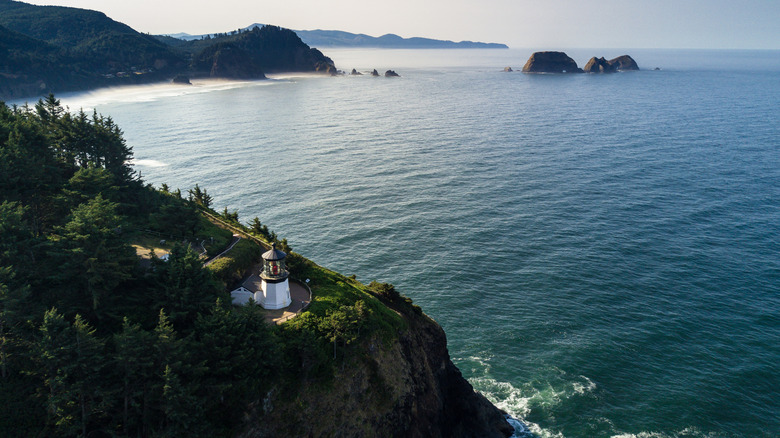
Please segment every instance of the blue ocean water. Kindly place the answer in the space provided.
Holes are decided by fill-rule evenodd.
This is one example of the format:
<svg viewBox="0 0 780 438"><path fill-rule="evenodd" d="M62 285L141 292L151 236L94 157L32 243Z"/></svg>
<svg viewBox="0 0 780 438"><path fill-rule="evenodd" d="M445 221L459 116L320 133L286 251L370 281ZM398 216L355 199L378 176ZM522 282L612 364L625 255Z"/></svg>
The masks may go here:
<svg viewBox="0 0 780 438"><path fill-rule="evenodd" d="M374 279L393 283L446 329L451 357L475 387L542 437L780 437L780 52L651 51L568 51L581 66L593 55L611 57L630 53L643 71L610 75L530 75L502 72L505 65L520 69L532 50L326 51L343 70L396 69L401 78L287 76L260 82L197 82L193 87L153 86L60 96L72 108L95 109L114 118L135 150L136 166L146 181L186 189L198 183L214 196L216 208L237 209L244 223L257 215L294 248L323 265L368 282Z"/></svg>

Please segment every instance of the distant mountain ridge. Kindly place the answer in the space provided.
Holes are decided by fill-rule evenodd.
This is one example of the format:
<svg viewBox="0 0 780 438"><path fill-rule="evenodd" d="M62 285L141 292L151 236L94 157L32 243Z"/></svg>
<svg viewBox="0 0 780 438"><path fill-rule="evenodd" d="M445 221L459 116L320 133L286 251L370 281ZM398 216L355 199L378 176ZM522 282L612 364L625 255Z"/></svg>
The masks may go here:
<svg viewBox="0 0 780 438"><path fill-rule="evenodd" d="M321 30L295 30L296 34L309 46L320 48L350 47L355 48L391 48L414 49L472 48L487 49L507 49L508 45L497 43L492 43L465 41L458 42L416 37L404 38L394 34L388 34L378 37L335 30ZM166 36L186 40L193 40L200 39L208 35L191 35L186 33L166 34ZM242 29L247 30L257 26L263 27L263 24L255 23Z"/></svg>

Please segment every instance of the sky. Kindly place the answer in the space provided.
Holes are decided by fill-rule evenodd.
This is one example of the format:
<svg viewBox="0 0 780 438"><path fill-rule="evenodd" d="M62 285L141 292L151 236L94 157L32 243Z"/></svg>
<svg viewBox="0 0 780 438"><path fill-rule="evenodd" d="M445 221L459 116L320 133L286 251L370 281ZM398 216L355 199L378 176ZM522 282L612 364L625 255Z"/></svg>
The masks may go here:
<svg viewBox="0 0 780 438"><path fill-rule="evenodd" d="M353 0L26 0L32 4L68 6L97 10L140 31L155 34L187 33L198 34L222 32L245 27L253 23L273 24L296 30L326 29L368 34L374 36L392 33L408 38L413 36L458 41L464 40L505 43L511 47L547 50L570 48L683 48L706 49L780 49L780 0L445 0L397 0L383 1Z"/></svg>

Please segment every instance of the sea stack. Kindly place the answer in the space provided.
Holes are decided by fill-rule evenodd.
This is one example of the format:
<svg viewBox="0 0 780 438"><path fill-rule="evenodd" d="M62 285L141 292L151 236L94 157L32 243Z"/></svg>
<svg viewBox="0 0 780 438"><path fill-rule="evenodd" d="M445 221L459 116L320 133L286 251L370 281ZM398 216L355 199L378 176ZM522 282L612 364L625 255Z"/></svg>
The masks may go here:
<svg viewBox="0 0 780 438"><path fill-rule="evenodd" d="M613 65L603 57L600 58L592 57L584 67L583 70L587 73L611 73L617 71L616 67Z"/></svg>
<svg viewBox="0 0 780 438"><path fill-rule="evenodd" d="M636 62L631 56L627 55L623 55L609 61L609 64L613 66L617 71L636 71L640 70Z"/></svg>
<svg viewBox="0 0 780 438"><path fill-rule="evenodd" d="M552 51L538 52L533 53L521 71L525 73L581 73L584 71L578 67L575 61L563 52Z"/></svg>

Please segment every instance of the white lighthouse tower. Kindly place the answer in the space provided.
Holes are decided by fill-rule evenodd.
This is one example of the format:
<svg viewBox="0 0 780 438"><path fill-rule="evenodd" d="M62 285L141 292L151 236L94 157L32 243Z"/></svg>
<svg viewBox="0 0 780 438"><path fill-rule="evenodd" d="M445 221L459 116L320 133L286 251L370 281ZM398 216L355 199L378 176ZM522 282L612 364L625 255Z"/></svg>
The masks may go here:
<svg viewBox="0 0 780 438"><path fill-rule="evenodd" d="M254 300L266 309L279 309L287 307L291 304L290 290L288 279L289 273L286 269L286 262L285 264L286 253L276 248L274 243L272 249L266 252L262 255L263 263L263 269L261 275L261 290L254 293Z"/></svg>

